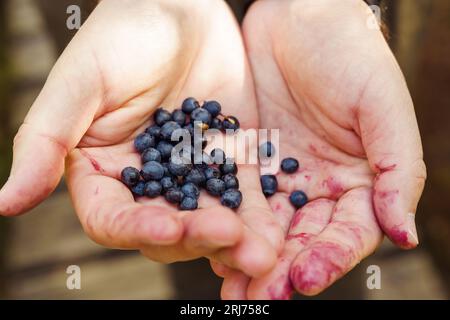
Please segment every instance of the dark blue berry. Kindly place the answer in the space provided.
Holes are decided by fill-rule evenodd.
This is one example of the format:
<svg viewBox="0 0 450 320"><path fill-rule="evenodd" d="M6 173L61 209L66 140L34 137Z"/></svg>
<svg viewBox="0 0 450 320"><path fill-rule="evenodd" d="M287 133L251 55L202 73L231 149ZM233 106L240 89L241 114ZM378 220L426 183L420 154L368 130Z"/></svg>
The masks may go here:
<svg viewBox="0 0 450 320"><path fill-rule="evenodd" d="M222 125L224 130L237 130L240 128L240 124L237 118L232 116L228 116L223 120Z"/></svg>
<svg viewBox="0 0 450 320"><path fill-rule="evenodd" d="M237 178L234 174L227 174L223 176L222 179L225 183L225 188L228 189L238 189L239 187L239 182Z"/></svg>
<svg viewBox="0 0 450 320"><path fill-rule="evenodd" d="M212 150L210 154L213 162L216 164L222 164L225 162L226 158L225 152L221 149L220 148L216 148Z"/></svg>
<svg viewBox="0 0 450 320"><path fill-rule="evenodd" d="M142 176L145 181L152 180L160 180L164 175L164 167L159 163L155 161L149 161L144 164L142 168L141 173Z"/></svg>
<svg viewBox="0 0 450 320"><path fill-rule="evenodd" d="M186 114L180 109L175 109L172 113L172 120L179 124L180 126L184 126L186 121Z"/></svg>
<svg viewBox="0 0 450 320"><path fill-rule="evenodd" d="M168 202L177 204L181 202L184 197L184 195L182 191L180 189L176 188L169 188L165 193L165 198Z"/></svg>
<svg viewBox="0 0 450 320"><path fill-rule="evenodd" d="M276 193L278 188L278 184L276 176L272 175L263 175L260 177L261 185L261 186L263 193L266 197L270 197Z"/></svg>
<svg viewBox="0 0 450 320"><path fill-rule="evenodd" d="M223 175L231 173L232 174L236 174L238 171L237 165L234 162L234 160L227 158L224 163L219 166L219 168L222 174Z"/></svg>
<svg viewBox="0 0 450 320"><path fill-rule="evenodd" d="M262 158L269 158L273 156L275 154L276 150L273 144L269 141L262 143L259 148L259 156Z"/></svg>
<svg viewBox="0 0 450 320"><path fill-rule="evenodd" d="M169 189L172 188L176 188L177 186L177 182L175 178L174 177L164 176L160 181L162 187L162 191L165 192Z"/></svg>
<svg viewBox="0 0 450 320"><path fill-rule="evenodd" d="M169 161L168 168L170 173L175 176L186 176L191 170L192 166L188 164L180 163L176 163L172 161L170 163Z"/></svg>
<svg viewBox="0 0 450 320"><path fill-rule="evenodd" d="M170 158L172 153L173 145L170 143L166 141L161 141L157 144L156 148L160 153L163 160L166 160Z"/></svg>
<svg viewBox="0 0 450 320"><path fill-rule="evenodd" d="M299 167L299 163L296 159L292 158L289 157L282 160L281 165L281 170L286 173L293 173L297 171Z"/></svg>
<svg viewBox="0 0 450 320"><path fill-rule="evenodd" d="M167 121L161 128L161 133L160 131L161 137L161 138L167 141L171 141L171 139L172 135L175 130L181 129L181 126L177 123L174 121Z"/></svg>
<svg viewBox="0 0 450 320"><path fill-rule="evenodd" d="M194 168L189 172L185 178L185 181L193 183L199 186L203 185L206 181L206 179L205 175L203 171L197 168Z"/></svg>
<svg viewBox="0 0 450 320"><path fill-rule="evenodd" d="M182 111L186 114L191 114L191 112L200 107L200 106L197 100L191 97L186 99L185 99L182 104Z"/></svg>
<svg viewBox="0 0 450 320"><path fill-rule="evenodd" d="M200 122L205 124L209 126L210 122L211 122L212 118L211 114L206 110L202 108L196 108L191 114L191 120L195 125L195 122Z"/></svg>
<svg viewBox="0 0 450 320"><path fill-rule="evenodd" d="M156 138L153 136L147 133L141 133L135 138L134 143L135 149L140 153L141 153L145 150L151 147L154 147L156 143Z"/></svg>
<svg viewBox="0 0 450 320"><path fill-rule="evenodd" d="M161 109L157 109L154 115L154 120L157 125L161 127L162 126L166 123L166 122L171 121L172 117L171 113L168 111L164 109L160 108Z"/></svg>
<svg viewBox="0 0 450 320"><path fill-rule="evenodd" d="M218 196L220 195L226 190L225 183L223 180L215 178L213 178L206 181L206 189L208 193L214 196Z"/></svg>
<svg viewBox="0 0 450 320"><path fill-rule="evenodd" d="M194 210L198 208L198 204L197 199L189 197L184 197L179 206L180 210Z"/></svg>
<svg viewBox="0 0 450 320"><path fill-rule="evenodd" d="M291 193L289 199L292 205L297 209L298 209L304 206L308 201L307 195L302 191L298 190Z"/></svg>
<svg viewBox="0 0 450 320"><path fill-rule="evenodd" d="M182 185L181 190L186 197L190 197L195 198L197 199L200 195L200 191L199 188L193 183L189 182Z"/></svg>
<svg viewBox="0 0 450 320"><path fill-rule="evenodd" d="M154 198L160 195L162 191L162 186L160 182L156 181L150 181L145 184L145 188L144 191L145 195L151 198Z"/></svg>
<svg viewBox="0 0 450 320"><path fill-rule="evenodd" d="M140 174L138 169L131 167L127 167L123 169L121 173L121 181L130 188L134 186L139 182L140 178Z"/></svg>
<svg viewBox="0 0 450 320"><path fill-rule="evenodd" d="M222 130L223 128L222 122L221 120L217 118L213 118L211 121L209 128L214 129Z"/></svg>
<svg viewBox="0 0 450 320"><path fill-rule="evenodd" d="M222 205L232 209L238 208L240 205L242 201L242 194L239 190L233 189L227 189L221 196L221 200L220 200Z"/></svg>
<svg viewBox="0 0 450 320"><path fill-rule="evenodd" d="M157 149L153 148L149 148L145 150L142 155L142 163L145 163L151 161L161 162L161 154Z"/></svg>
<svg viewBox="0 0 450 320"><path fill-rule="evenodd" d="M131 192L132 191L134 195L139 196L144 196L145 182L143 181L139 181L136 185L131 188Z"/></svg>
<svg viewBox="0 0 450 320"><path fill-rule="evenodd" d="M145 132L155 137L155 138L159 138L160 136L161 127L155 124L147 128Z"/></svg>
<svg viewBox="0 0 450 320"><path fill-rule="evenodd" d="M209 101L204 103L203 108L207 110L211 115L214 119L216 117L220 114L221 110L221 105L216 101Z"/></svg>
<svg viewBox="0 0 450 320"><path fill-rule="evenodd" d="M207 180L215 178L217 179L221 177L221 173L220 170L214 167L209 167L204 170L204 173Z"/></svg>

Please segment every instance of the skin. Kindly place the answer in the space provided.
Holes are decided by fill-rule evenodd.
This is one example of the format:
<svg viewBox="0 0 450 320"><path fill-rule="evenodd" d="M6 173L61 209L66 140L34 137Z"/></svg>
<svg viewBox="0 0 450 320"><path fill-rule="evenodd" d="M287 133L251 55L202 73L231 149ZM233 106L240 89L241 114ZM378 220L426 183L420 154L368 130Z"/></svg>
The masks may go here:
<svg viewBox="0 0 450 320"><path fill-rule="evenodd" d="M158 107L179 107L186 97L193 96L200 100L215 99L222 103L224 113L238 116L243 128L255 128L259 123L251 73L238 27L228 7L221 1L204 0L200 1L133 1L112 0L101 2L55 64L44 87L29 112L14 141L14 158L10 178L0 192L0 213L6 216L12 216L25 212L40 203L55 189L65 168L66 180L75 210L86 233L98 243L111 248L137 249L150 259L163 262L183 261L206 256L252 276L261 276L275 265L277 251L282 248L284 237L258 187L259 174L257 165L240 166L238 176L245 176L241 184L244 201L237 212L222 207L218 200L202 195L200 199L200 209L195 212L181 212L161 198L135 201L131 193L119 180L121 170L127 166L141 167L139 156L133 148L133 139L149 125L151 116Z"/></svg>
<svg viewBox="0 0 450 320"><path fill-rule="evenodd" d="M262 128L280 128L280 159L291 155L300 161L300 171L291 175L277 173L280 193L268 200L286 236L286 243L275 268L264 277L252 278L212 261L212 267L218 275L224 277L222 297L226 299L288 299L295 290L304 295L316 295L348 272L358 263L376 249L385 234L397 245L405 249L414 248L418 243L414 220L414 214L423 188L426 175L421 143L412 101L402 74L381 32L367 27L368 8L362 1L314 0L292 0L288 1L262 0L253 5L245 18L243 32L255 82ZM290 204L287 198L291 192L299 189L305 191L311 201L297 212Z"/></svg>

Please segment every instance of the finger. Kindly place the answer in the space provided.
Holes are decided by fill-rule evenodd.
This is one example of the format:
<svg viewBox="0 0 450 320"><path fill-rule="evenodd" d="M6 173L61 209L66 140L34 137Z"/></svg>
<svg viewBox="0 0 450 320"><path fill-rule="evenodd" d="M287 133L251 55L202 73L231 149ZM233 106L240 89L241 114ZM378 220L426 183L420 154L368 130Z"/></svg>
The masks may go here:
<svg viewBox="0 0 450 320"><path fill-rule="evenodd" d="M286 300L290 298L294 290L289 277L289 271L292 263L296 256L311 239L322 232L329 222L335 202L327 199L319 199L309 203L301 209L296 212L291 224L283 252L279 258L277 264L271 272L260 278L251 280L248 288L247 293L249 299L257 299Z"/></svg>
<svg viewBox="0 0 450 320"><path fill-rule="evenodd" d="M221 298L224 300L246 300L247 298L246 293L246 289L250 278L241 272L235 270L231 270L228 275L224 280L222 284L221 293Z"/></svg>
<svg viewBox="0 0 450 320"><path fill-rule="evenodd" d="M372 78L358 109L358 119L363 143L372 170L376 172L374 200L375 211L379 222L383 230L392 241L403 248L411 248L419 244L414 219L415 212L423 189L426 177L426 173L419 131L412 101L405 82L398 66L390 53L389 58L381 64L380 69Z"/></svg>
<svg viewBox="0 0 450 320"><path fill-rule="evenodd" d="M341 198L334 208L330 224L317 236L310 241L296 257L291 265L290 274L291 281L296 290L305 295L315 295L322 291L348 272L365 257L372 253L382 240L382 235L373 212L372 199L372 192L370 188L358 188L350 191Z"/></svg>
<svg viewBox="0 0 450 320"><path fill-rule="evenodd" d="M224 278L232 269L229 268L225 265L219 262L214 260L210 260L210 264L213 271L218 277Z"/></svg>

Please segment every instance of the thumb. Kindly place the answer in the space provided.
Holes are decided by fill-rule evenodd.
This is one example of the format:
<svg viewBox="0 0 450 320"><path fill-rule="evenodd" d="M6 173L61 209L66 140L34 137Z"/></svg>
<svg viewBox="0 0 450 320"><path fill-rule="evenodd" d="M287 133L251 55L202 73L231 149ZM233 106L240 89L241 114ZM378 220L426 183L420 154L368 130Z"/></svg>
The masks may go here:
<svg viewBox="0 0 450 320"><path fill-rule="evenodd" d="M382 65L374 75L367 87L361 102L358 114L361 137L372 169L376 174L374 185L374 195L373 202L378 221L385 234L396 244L401 247L407 249L415 247L418 243L418 238L415 223L415 214L418 202L422 193L426 176L426 169L423 160L423 153L419 131L412 101L402 74L393 56L388 61L384 61Z"/></svg>
<svg viewBox="0 0 450 320"><path fill-rule="evenodd" d="M53 68L42 90L30 110L14 139L13 156L13 162L9 179L0 191L0 214L8 216L20 214L30 209L45 199L56 187L62 175L64 168L64 159L68 152L76 146L92 122L95 112L100 104L102 95L98 83L100 83L95 59L81 59L88 57L81 47L72 43L61 56Z"/></svg>

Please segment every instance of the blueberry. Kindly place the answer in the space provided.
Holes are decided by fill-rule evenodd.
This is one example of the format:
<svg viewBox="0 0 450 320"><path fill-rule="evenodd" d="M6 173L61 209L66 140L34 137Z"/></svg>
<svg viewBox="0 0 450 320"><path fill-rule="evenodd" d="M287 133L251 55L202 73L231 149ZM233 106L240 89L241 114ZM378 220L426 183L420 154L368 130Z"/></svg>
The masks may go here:
<svg viewBox="0 0 450 320"><path fill-rule="evenodd" d="M180 203L184 197L184 195L182 191L176 188L169 188L165 193L165 198L168 202L178 204L176 203Z"/></svg>
<svg viewBox="0 0 450 320"><path fill-rule="evenodd" d="M134 195L139 196L144 196L145 184L145 182L143 181L139 181L136 185L131 188L131 192L132 191Z"/></svg>
<svg viewBox="0 0 450 320"><path fill-rule="evenodd" d="M186 197L190 197L198 199L200 195L200 191L198 187L193 183L187 182L189 183L185 183L181 188L181 190Z"/></svg>
<svg viewBox="0 0 450 320"><path fill-rule="evenodd" d="M239 181L235 175L231 174L227 174L223 176L222 179L225 183L226 190L227 189L238 189L239 187Z"/></svg>
<svg viewBox="0 0 450 320"><path fill-rule="evenodd" d="M170 173L175 176L186 176L191 170L191 165L182 163L176 163L171 161L170 163L169 161L168 168Z"/></svg>
<svg viewBox="0 0 450 320"><path fill-rule="evenodd" d="M145 163L151 161L161 162L161 154L157 149L153 148L149 148L145 150L142 155L142 163Z"/></svg>
<svg viewBox="0 0 450 320"><path fill-rule="evenodd" d="M273 156L275 154L276 150L273 144L269 141L262 143L259 147L259 156L262 158L269 158Z"/></svg>
<svg viewBox="0 0 450 320"><path fill-rule="evenodd" d="M204 170L204 173L207 180L216 178L217 179L221 177L221 173L220 170L214 167L209 167Z"/></svg>
<svg viewBox="0 0 450 320"><path fill-rule="evenodd" d="M198 208L198 204L197 199L189 197L184 197L179 206L180 210L194 210Z"/></svg>
<svg viewBox="0 0 450 320"><path fill-rule="evenodd" d="M220 114L221 110L221 105L216 101L209 101L204 103L203 108L207 110L211 115L214 119L216 117Z"/></svg>
<svg viewBox="0 0 450 320"><path fill-rule="evenodd" d="M171 141L171 139L172 135L175 130L181 129L181 126L177 123L174 121L167 121L161 128L161 138L167 141Z"/></svg>
<svg viewBox="0 0 450 320"><path fill-rule="evenodd" d="M157 109L154 115L154 119L155 123L159 126L163 126L166 122L171 121L172 118L171 113L164 109L160 108L158 109Z"/></svg>
<svg viewBox="0 0 450 320"><path fill-rule="evenodd" d="M170 172L168 167L168 163L166 162L160 164L163 166L164 170L164 177L173 177L173 176Z"/></svg>
<svg viewBox="0 0 450 320"><path fill-rule="evenodd" d="M240 124L237 118L232 116L229 116L225 118L222 123L223 129L225 130L229 129L230 130L237 130L240 128Z"/></svg>
<svg viewBox="0 0 450 320"><path fill-rule="evenodd" d="M219 168L221 172L223 175L231 173L232 174L236 174L238 170L237 166L234 162L234 160L227 158L224 163L219 166Z"/></svg>
<svg viewBox="0 0 450 320"><path fill-rule="evenodd" d="M226 157L225 153L222 149L218 148L216 148L212 150L210 154L213 162L216 164L223 164L225 161Z"/></svg>
<svg viewBox="0 0 450 320"><path fill-rule="evenodd" d="M145 189L144 191L145 195L151 198L154 198L160 195L162 190L162 186L160 182L156 181L150 181L145 184Z"/></svg>
<svg viewBox="0 0 450 320"><path fill-rule="evenodd" d="M289 199L292 205L297 209L298 209L304 206L308 201L307 195L302 191L298 190L291 193Z"/></svg>
<svg viewBox="0 0 450 320"><path fill-rule="evenodd" d="M159 138L160 136L161 127L155 124L153 125L152 125L145 130L145 132L155 137L155 138Z"/></svg>
<svg viewBox="0 0 450 320"><path fill-rule="evenodd" d="M215 129L222 130L223 127L222 122L221 120L217 118L213 118L211 121L209 128Z"/></svg>
<svg viewBox="0 0 450 320"><path fill-rule="evenodd" d="M180 109L175 109L172 113L172 120L179 124L181 126L185 125L186 119L186 114Z"/></svg>
<svg viewBox="0 0 450 320"><path fill-rule="evenodd" d="M154 147L156 143L156 138L153 136L147 133L141 133L135 138L134 143L135 148L138 152L142 153L142 152L150 147Z"/></svg>
<svg viewBox="0 0 450 320"><path fill-rule="evenodd" d="M171 188L176 188L177 186L177 182L175 178L174 177L164 176L160 181L162 187L162 191L164 192Z"/></svg>
<svg viewBox="0 0 450 320"><path fill-rule="evenodd" d="M160 153L163 160L166 160L170 158L172 153L173 145L170 143L166 141L161 141L157 144L156 148Z"/></svg>
<svg viewBox="0 0 450 320"><path fill-rule="evenodd" d="M276 193L278 188L278 184L276 176L272 175L262 175L260 178L261 186L263 193L266 197L270 197Z"/></svg>
<svg viewBox="0 0 450 320"><path fill-rule="evenodd" d="M240 205L242 201L242 194L239 190L233 189L227 189L222 195L220 200L222 205L228 207L232 209L238 208Z"/></svg>
<svg viewBox="0 0 450 320"><path fill-rule="evenodd" d="M199 186L203 185L206 181L206 179L205 175L203 171L197 168L194 168L189 172L185 178L185 181L193 183Z"/></svg>
<svg viewBox="0 0 450 320"><path fill-rule="evenodd" d="M164 167L159 163L155 161L149 161L144 164L141 173L142 176L145 181L152 180L160 180L164 175Z"/></svg>
<svg viewBox="0 0 450 320"><path fill-rule="evenodd" d="M293 173L297 171L299 167L299 163L296 159L292 158L286 158L282 160L281 165L281 170L286 173Z"/></svg>
<svg viewBox="0 0 450 320"><path fill-rule="evenodd" d="M209 126L210 122L211 122L212 118L211 114L205 109L201 108L196 108L191 114L191 120L195 125L195 122L200 122L205 124Z"/></svg>
<svg viewBox="0 0 450 320"><path fill-rule="evenodd" d="M191 112L200 107L200 106L197 100L191 97L186 99L185 99L182 104L182 111L186 114L191 114Z"/></svg>
<svg viewBox="0 0 450 320"><path fill-rule="evenodd" d="M225 183L223 180L215 178L213 178L206 181L206 189L208 193L214 196L218 196L220 195L226 190Z"/></svg>
<svg viewBox="0 0 450 320"><path fill-rule="evenodd" d="M134 186L139 182L140 178L140 174L138 169L131 167L127 167L123 169L121 173L121 181L126 185L129 187L133 187Z"/></svg>

